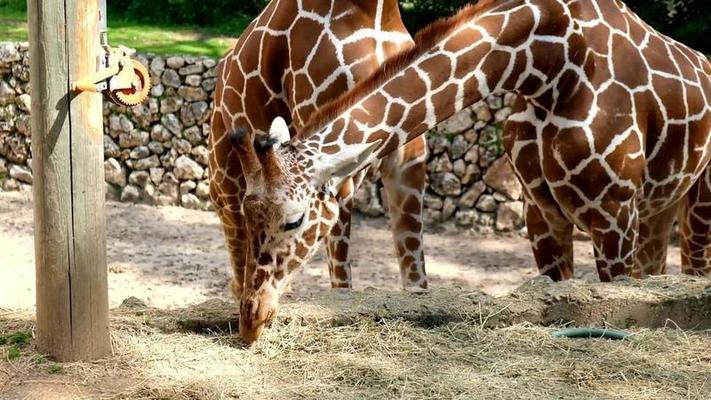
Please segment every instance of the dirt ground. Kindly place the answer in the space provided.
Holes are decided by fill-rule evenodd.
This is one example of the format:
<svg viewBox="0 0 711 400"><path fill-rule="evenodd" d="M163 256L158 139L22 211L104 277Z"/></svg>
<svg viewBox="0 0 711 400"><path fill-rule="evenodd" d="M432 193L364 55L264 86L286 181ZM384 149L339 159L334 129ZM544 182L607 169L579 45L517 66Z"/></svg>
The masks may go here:
<svg viewBox="0 0 711 400"><path fill-rule="evenodd" d="M235 400L240 399L590 399L708 399L711 376L711 287L708 280L677 275L611 284L570 281L558 284L543 278L533 279L506 296L494 298L477 292L438 288L422 294L388 290L330 291L306 297L287 295L279 319L252 348L246 348L233 331L235 303L214 299L198 305L169 310L146 307L137 300L111 310L112 356L95 362L55 364L35 351L33 340L14 345L0 343L0 399L82 400L87 399ZM631 335L624 340L555 338L555 334L565 326L591 326L623 329ZM15 333L29 337L33 324L33 312L0 311L0 336Z"/></svg>
<svg viewBox="0 0 711 400"><path fill-rule="evenodd" d="M148 305L161 308L183 307L213 298L228 298L227 283L232 275L218 217L212 212L195 211L177 207L154 207L109 203L106 207L109 275L109 299L112 307L119 305L124 299L133 296L145 301ZM467 290L478 290L491 295L503 295L537 275L528 240L520 235L500 236L486 236L430 229L425 236L426 266L432 288L461 288ZM0 275L0 308L25 309L34 307L34 247L31 193L0 193ZM369 287L396 289L400 286L398 266L386 220L357 218L353 228L353 283L357 290ZM305 295L330 290L325 254L321 250L295 277L292 288L296 295ZM576 278L592 281L597 280L591 245L588 241L575 241ZM679 273L679 247L671 247L668 258L670 273Z"/></svg>
<svg viewBox="0 0 711 400"><path fill-rule="evenodd" d="M0 399L74 400L79 399L334 399L338 398L477 399L707 399L711 381L711 285L707 279L675 276L607 284L597 283L589 241L575 241L578 280L558 284L537 276L527 240L519 235L487 236L432 230L426 236L427 265L433 289L425 294L399 292L398 272L385 219L357 219L354 229L354 291L330 291L323 254L317 257L299 273L276 321L255 346L247 349L235 333L235 305L225 289L231 275L218 219L214 214L171 207L158 208L108 203L107 214L112 356L95 362L56 364L34 348L34 269L31 196L27 193L0 194L0 365ZM599 339L557 339L551 334L568 325L623 328L633 335L622 341ZM679 250L673 246L668 257L672 273L679 270ZM118 306L129 296L138 298Z"/></svg>

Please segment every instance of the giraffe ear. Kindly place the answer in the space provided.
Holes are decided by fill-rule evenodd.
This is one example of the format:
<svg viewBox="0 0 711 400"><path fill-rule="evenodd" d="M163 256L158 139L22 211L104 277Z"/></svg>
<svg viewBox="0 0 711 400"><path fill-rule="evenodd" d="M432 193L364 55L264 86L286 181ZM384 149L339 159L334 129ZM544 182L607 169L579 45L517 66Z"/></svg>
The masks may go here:
<svg viewBox="0 0 711 400"><path fill-rule="evenodd" d="M269 135L269 140L274 142L275 144L280 145L289 141L291 138L288 126L285 120L281 117L276 117L273 121L270 128Z"/></svg>
<svg viewBox="0 0 711 400"><path fill-rule="evenodd" d="M378 140L370 143L351 145L347 146L344 150L332 155L326 155L321 160L324 167L323 172L323 177L327 180L331 178L335 178L339 181L353 175L363 168L369 163L373 161L372 155L382 142L382 140Z"/></svg>

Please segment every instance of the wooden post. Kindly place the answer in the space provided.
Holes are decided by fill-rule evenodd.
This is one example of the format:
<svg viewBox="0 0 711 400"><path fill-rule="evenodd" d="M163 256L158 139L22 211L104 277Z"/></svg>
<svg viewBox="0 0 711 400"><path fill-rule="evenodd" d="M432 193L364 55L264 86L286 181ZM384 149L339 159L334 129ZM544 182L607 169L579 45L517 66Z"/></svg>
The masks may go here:
<svg viewBox="0 0 711 400"><path fill-rule="evenodd" d="M31 114L36 268L37 347L59 361L88 360L103 357L110 353L105 236L102 95L93 93L74 94L69 92L70 82L97 71L99 49L98 20L99 16L97 0L28 0L32 110Z"/></svg>

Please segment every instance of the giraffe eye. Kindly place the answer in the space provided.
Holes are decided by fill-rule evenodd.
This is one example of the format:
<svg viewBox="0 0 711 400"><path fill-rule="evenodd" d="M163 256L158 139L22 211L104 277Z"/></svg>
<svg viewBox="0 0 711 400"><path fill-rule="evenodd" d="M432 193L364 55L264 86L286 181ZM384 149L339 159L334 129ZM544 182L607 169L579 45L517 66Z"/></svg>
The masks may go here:
<svg viewBox="0 0 711 400"><path fill-rule="evenodd" d="M282 226L282 230L286 232L287 231L293 230L300 227L303 223L305 214L301 214L300 218L297 220L292 222L288 222L286 223Z"/></svg>

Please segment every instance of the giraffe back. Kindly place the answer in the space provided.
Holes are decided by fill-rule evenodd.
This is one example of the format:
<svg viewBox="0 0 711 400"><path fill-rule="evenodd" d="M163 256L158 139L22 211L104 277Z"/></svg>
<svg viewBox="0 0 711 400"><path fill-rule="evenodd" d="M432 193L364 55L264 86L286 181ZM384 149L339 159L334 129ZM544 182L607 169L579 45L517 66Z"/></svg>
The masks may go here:
<svg viewBox="0 0 711 400"><path fill-rule="evenodd" d="M570 10L582 32L589 50L584 67L587 72L581 86L571 102L582 113L598 108L604 111L591 113L590 127L595 134L595 152L605 155L614 166L646 169L643 178L634 184L641 187L639 209L642 216L666 208L683 196L702 172L711 156L711 65L704 55L658 32L643 21L619 0L597 0L593 1L569 1ZM645 155L636 162L630 159L626 163L621 160L638 151ZM609 146L624 136L627 142L618 144L618 152ZM622 135L629 128L640 135ZM565 115L565 105L561 105L557 113ZM571 166L577 162L570 159Z"/></svg>

